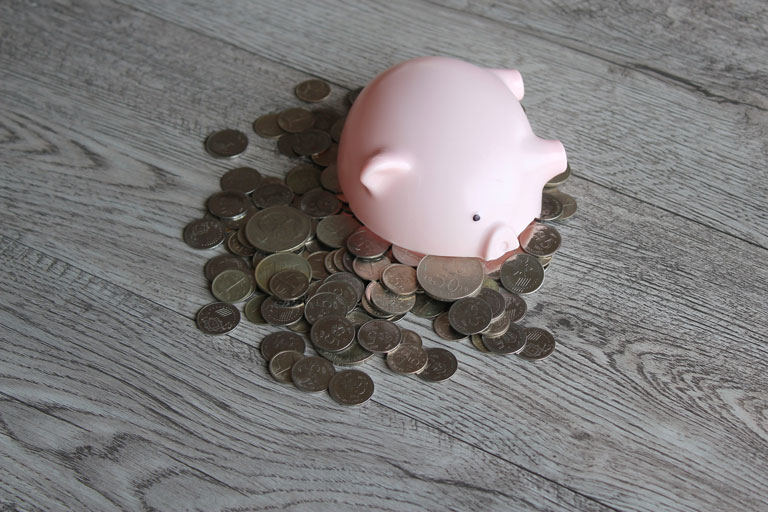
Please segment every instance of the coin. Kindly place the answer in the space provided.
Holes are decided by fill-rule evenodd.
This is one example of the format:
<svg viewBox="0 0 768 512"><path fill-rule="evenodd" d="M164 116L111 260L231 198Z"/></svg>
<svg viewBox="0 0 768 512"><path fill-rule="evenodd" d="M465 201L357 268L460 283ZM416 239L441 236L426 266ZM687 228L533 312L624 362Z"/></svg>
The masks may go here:
<svg viewBox="0 0 768 512"><path fill-rule="evenodd" d="M520 326L513 323L503 335L495 337L486 335L482 335L482 341L484 346L494 353L505 354L516 354L523 350L526 344L526 334L524 329Z"/></svg>
<svg viewBox="0 0 768 512"><path fill-rule="evenodd" d="M412 330L401 328L401 345L410 345L420 347L422 347L423 344L421 336Z"/></svg>
<svg viewBox="0 0 768 512"><path fill-rule="evenodd" d="M269 295L263 302L260 309L262 317L271 325L276 326L288 326L298 321L302 316L304 312L304 305L293 301L285 301L277 299Z"/></svg>
<svg viewBox="0 0 768 512"><path fill-rule="evenodd" d="M561 221L569 218L574 215L577 209L577 203L576 199L572 196L568 194L555 190L547 192L554 197L562 204L563 208L562 214L560 216L557 220Z"/></svg>
<svg viewBox="0 0 768 512"><path fill-rule="evenodd" d="M265 183L255 190L251 197L253 204L260 208L266 208L274 206L286 206L290 204L294 198L294 194L292 190L282 183Z"/></svg>
<svg viewBox="0 0 768 512"><path fill-rule="evenodd" d="M225 242L227 249L234 255L244 257L250 257L255 253L255 249L248 244L248 245L243 244L238 236L239 230L228 233Z"/></svg>
<svg viewBox="0 0 768 512"><path fill-rule="evenodd" d="M276 146L279 153L289 157L295 157L297 156L293 150L293 144L294 134L286 133L285 135L281 135L277 140Z"/></svg>
<svg viewBox="0 0 768 512"><path fill-rule="evenodd" d="M385 288L380 283L373 281L371 285L370 295L369 299L372 304L382 311L392 315L404 314L411 310L416 302L415 293L407 296L403 296L395 294Z"/></svg>
<svg viewBox="0 0 768 512"><path fill-rule="evenodd" d="M355 339L350 347L340 352L329 352L315 347L316 353L332 362L336 365L343 366L352 366L361 364L370 359L374 354L362 348Z"/></svg>
<svg viewBox="0 0 768 512"><path fill-rule="evenodd" d="M533 222L520 234L519 239L521 248L528 254L539 257L552 255L558 250L561 244L561 237L558 231L551 225Z"/></svg>
<svg viewBox="0 0 768 512"><path fill-rule="evenodd" d="M277 116L277 124L285 131L289 133L298 133L312 128L314 122L314 118L311 112L302 108L290 108L283 111Z"/></svg>
<svg viewBox="0 0 768 512"><path fill-rule="evenodd" d="M246 134L238 130L229 129L226 129L215 132L208 136L205 142L205 149L210 155L219 158L233 158L238 156L246 150L248 144L248 140Z"/></svg>
<svg viewBox="0 0 768 512"><path fill-rule="evenodd" d="M443 348L427 348L428 362L427 366L419 375L420 378L432 382L438 382L446 380L452 376L456 372L458 364L457 360L453 353Z"/></svg>
<svg viewBox="0 0 768 512"><path fill-rule="evenodd" d="M450 303L436 300L423 293L416 293L416 300L414 306L411 310L411 313L420 318L434 318L443 312L447 312L451 304Z"/></svg>
<svg viewBox="0 0 768 512"><path fill-rule="evenodd" d="M329 254L328 251L318 251L312 253L308 256L307 260L310 265L312 273L310 277L314 280L323 280L330 275L324 265L324 258Z"/></svg>
<svg viewBox="0 0 768 512"><path fill-rule="evenodd" d="M313 162L322 167L326 167L330 165L335 164L337 160L338 144L332 143L326 150L321 152L322 153L313 154L311 158Z"/></svg>
<svg viewBox="0 0 768 512"><path fill-rule="evenodd" d="M374 384L371 378L364 372L357 370L345 370L335 374L329 384L329 392L332 398L340 404L349 406L362 404L368 401L374 393Z"/></svg>
<svg viewBox="0 0 768 512"><path fill-rule="evenodd" d="M517 294L510 292L503 288L499 290L504 298L506 305L506 312L512 322L517 322L523 318L527 311L527 305L524 299Z"/></svg>
<svg viewBox="0 0 768 512"><path fill-rule="evenodd" d="M245 226L246 222L259 210L254 205L250 204L244 215L229 219L219 219L227 230L237 230Z"/></svg>
<svg viewBox="0 0 768 512"><path fill-rule="evenodd" d="M303 354L292 350L285 350L274 355L269 362L269 370L274 379L281 383L292 383L291 372L293 365L304 357Z"/></svg>
<svg viewBox="0 0 768 512"><path fill-rule="evenodd" d="M322 171L320 178L321 186L327 190L333 193L340 193L341 191L338 179L337 167L336 164L331 164Z"/></svg>
<svg viewBox="0 0 768 512"><path fill-rule="evenodd" d="M335 266L341 271L354 272L352 257L346 249L341 248L333 252L333 261Z"/></svg>
<svg viewBox="0 0 768 512"><path fill-rule="evenodd" d="M400 328L395 324L389 321L381 319L373 319L361 326L358 332L358 341L363 348L371 352L378 353L387 353L393 351L400 345L401 337Z"/></svg>
<svg viewBox="0 0 768 512"><path fill-rule="evenodd" d="M393 256L399 263L413 267L417 267L419 263L425 255L417 252L406 249L396 245L392 245L392 252Z"/></svg>
<svg viewBox="0 0 768 512"><path fill-rule="evenodd" d="M401 345L395 350L386 355L386 362L388 366L393 372L403 374L417 374L424 370L428 362L428 355L425 349L419 346L409 345Z"/></svg>
<svg viewBox="0 0 768 512"><path fill-rule="evenodd" d="M403 296L409 296L416 292L418 288L418 283L415 269L405 264L392 264L383 270L381 277L381 283L392 293Z"/></svg>
<svg viewBox="0 0 768 512"><path fill-rule="evenodd" d="M204 273L207 279L211 281L223 271L232 269L239 270L246 272L250 270L248 263L242 258L229 254L221 254L211 259L205 264Z"/></svg>
<svg viewBox="0 0 768 512"><path fill-rule="evenodd" d="M506 311L506 303L503 295L499 292L490 288L484 287L477 293L476 297L485 301L490 306L492 315L492 320L496 320L503 316Z"/></svg>
<svg viewBox="0 0 768 512"><path fill-rule="evenodd" d="M345 117L341 117L330 127L330 134L334 142L339 142L341 135L345 122Z"/></svg>
<svg viewBox="0 0 768 512"><path fill-rule="evenodd" d="M560 185L567 180L571 173L571 169L569 163L564 172L561 173L552 178L545 186L546 188L556 187Z"/></svg>
<svg viewBox="0 0 768 512"><path fill-rule="evenodd" d="M487 328L479 334L487 335L492 337L495 336L500 336L504 334L510 327L511 322L509 316L506 314L502 314L499 318L492 321L488 328Z"/></svg>
<svg viewBox="0 0 768 512"><path fill-rule="evenodd" d="M312 164L300 164L292 168L285 176L285 183L290 190L296 194L303 194L312 189L320 187L320 170Z"/></svg>
<svg viewBox="0 0 768 512"><path fill-rule="evenodd" d="M353 217L345 214L340 214L327 217L321 220L317 227L317 238L325 245L332 248L339 248L344 247L347 237L358 228L360 227L360 223Z"/></svg>
<svg viewBox="0 0 768 512"><path fill-rule="evenodd" d="M220 273L211 283L211 291L215 298L222 302L231 303L239 302L249 297L253 294L255 287L252 279L245 271L234 270L226 270Z"/></svg>
<svg viewBox="0 0 768 512"><path fill-rule="evenodd" d="M467 297L458 300L451 305L448 313L448 317L450 324L456 331L465 335L477 334L486 329L490 324L492 320L492 312L490 306L482 299L475 297Z"/></svg>
<svg viewBox="0 0 768 512"><path fill-rule="evenodd" d="M359 258L372 259L377 259L384 255L392 244L374 233L365 226L362 226L350 234L346 241L346 247L351 254Z"/></svg>
<svg viewBox="0 0 768 512"><path fill-rule="evenodd" d="M186 244L195 249L210 249L221 245L225 238L226 232L224 227L221 222L213 218L204 218L193 221L186 226L183 233L183 238Z"/></svg>
<svg viewBox="0 0 768 512"><path fill-rule="evenodd" d="M330 95L331 91L330 85L325 81L317 79L311 79L300 83L295 88L295 94L300 100L308 102L319 102L325 100Z"/></svg>
<svg viewBox="0 0 768 512"><path fill-rule="evenodd" d="M339 114L332 109L324 108L313 109L312 111L315 121L313 127L324 131L329 132L334 122L339 118Z"/></svg>
<svg viewBox="0 0 768 512"><path fill-rule="evenodd" d="M391 320L395 320L395 315L390 314L382 311L376 308L364 295L361 300L361 306L367 313L373 317L378 319Z"/></svg>
<svg viewBox="0 0 768 512"><path fill-rule="evenodd" d="M244 309L245 317L251 322L260 325L264 325L268 323L261 314L261 307L264 301L268 297L265 295L257 294L246 302Z"/></svg>
<svg viewBox="0 0 768 512"><path fill-rule="evenodd" d="M544 271L537 258L528 254L516 254L505 262L501 269L501 282L505 289L511 292L521 294L529 294L538 290L542 285L544 278Z"/></svg>
<svg viewBox="0 0 768 512"><path fill-rule="evenodd" d="M283 300L296 300L304 296L308 290L309 282L309 277L305 274L298 270L292 269L285 269L274 274L269 281L269 291L277 298Z"/></svg>
<svg viewBox="0 0 768 512"><path fill-rule="evenodd" d="M261 181L261 175L257 170L249 167L239 167L226 172L220 179L220 185L223 191L230 191L239 192L245 194L250 194L258 187Z"/></svg>
<svg viewBox="0 0 768 512"><path fill-rule="evenodd" d="M297 155L306 156L310 156L319 154L329 149L332 143L330 135L322 130L310 129L297 134L291 139L292 149Z"/></svg>
<svg viewBox="0 0 768 512"><path fill-rule="evenodd" d="M356 306L360 299L360 298L354 285L349 282L341 280L333 280L329 281L325 281L317 290L317 293L331 293L339 297L345 306L346 310L345 314L351 312Z"/></svg>
<svg viewBox="0 0 768 512"><path fill-rule="evenodd" d="M266 138L276 138L286 133L277 123L278 113L270 113L261 116L254 121L252 126L255 133L260 136Z"/></svg>
<svg viewBox="0 0 768 512"><path fill-rule="evenodd" d="M542 203L541 212L538 218L544 221L558 220L563 212L563 206L557 198L553 195L546 192L542 194Z"/></svg>
<svg viewBox="0 0 768 512"><path fill-rule="evenodd" d="M272 277L279 272L285 270L295 270L300 272L308 279L310 279L312 270L309 261L296 254L290 253L277 253L268 256L261 260L256 267L254 272L257 284L259 288L268 293L272 294L270 286Z"/></svg>
<svg viewBox="0 0 768 512"><path fill-rule="evenodd" d="M517 354L526 360L538 360L546 358L554 352L556 345L556 341L551 333L543 329L534 327L532 328L525 328L525 334L526 344L522 351Z"/></svg>
<svg viewBox="0 0 768 512"><path fill-rule="evenodd" d="M371 260L360 258L355 258L353 261L353 267L355 274L356 274L363 279L370 281L378 281L381 277L382 271L392 263L386 256L384 256L376 260Z"/></svg>
<svg viewBox="0 0 768 512"><path fill-rule="evenodd" d="M310 339L315 347L328 352L340 352L350 347L355 339L355 328L352 322L344 316L331 314L318 318L312 325L310 333Z"/></svg>
<svg viewBox="0 0 768 512"><path fill-rule="evenodd" d="M304 340L300 335L289 331L278 331L269 334L264 337L260 345L260 351L265 360L269 362L277 353L289 350L304 354L306 347Z"/></svg>
<svg viewBox="0 0 768 512"><path fill-rule="evenodd" d="M247 240L257 249L267 252L282 252L293 251L301 248L306 240L310 237L312 225L308 216L289 206L273 206L260 211L249 220L245 228Z"/></svg>
<svg viewBox="0 0 768 512"><path fill-rule="evenodd" d="M457 331L451 326L449 321L448 312L442 312L433 319L433 329L439 337L447 341L457 341L465 338L465 335Z"/></svg>
<svg viewBox="0 0 768 512"><path fill-rule="evenodd" d="M223 191L213 194L207 201L207 206L210 213L215 216L224 219L236 219L245 215L250 206L250 202L248 196L242 192L232 191Z"/></svg>
<svg viewBox="0 0 768 512"><path fill-rule="evenodd" d="M299 205L300 210L314 219L319 219L333 215L339 212L341 208L341 204L335 195L321 188L315 188L305 193L301 198Z"/></svg>
<svg viewBox="0 0 768 512"><path fill-rule="evenodd" d="M419 283L426 293L439 300L446 301L454 301L475 294L481 287L484 279L483 268L480 260L476 258L464 258L427 255L420 262L417 268L417 276Z"/></svg>
<svg viewBox="0 0 768 512"><path fill-rule="evenodd" d="M200 330L205 334L220 335L231 332L238 324L240 320L240 314L236 307L230 304L219 302L215 302L202 307L199 311L196 317L196 322Z"/></svg>
<svg viewBox="0 0 768 512"><path fill-rule="evenodd" d="M309 356L299 360L291 367L291 378L295 386L302 391L313 393L320 392L327 390L329 383L335 372L333 364L329 361L319 356Z"/></svg>
<svg viewBox="0 0 768 512"><path fill-rule="evenodd" d="M332 293L325 292L315 294L306 301L304 313L307 320L310 324L314 324L318 320L323 317L331 315L345 316L348 312L347 307L339 297Z"/></svg>
<svg viewBox="0 0 768 512"><path fill-rule="evenodd" d="M354 274L350 272L338 272L326 278L325 283L330 282L343 281L352 286L355 292L355 302L360 302L365 290L365 286L362 280ZM345 304L349 304L350 303L345 300Z"/></svg>
<svg viewBox="0 0 768 512"><path fill-rule="evenodd" d="M490 352L487 347L483 344L482 337L483 336L479 334L475 334L470 336L470 339L473 345L480 351L485 353L489 353Z"/></svg>

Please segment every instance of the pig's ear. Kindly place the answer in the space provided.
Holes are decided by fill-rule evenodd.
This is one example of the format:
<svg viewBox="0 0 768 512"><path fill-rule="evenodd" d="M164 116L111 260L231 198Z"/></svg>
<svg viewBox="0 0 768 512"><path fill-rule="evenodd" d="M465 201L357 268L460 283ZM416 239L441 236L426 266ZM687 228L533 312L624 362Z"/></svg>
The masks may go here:
<svg viewBox="0 0 768 512"><path fill-rule="evenodd" d="M519 246L517 235L513 229L508 225L504 224L500 224L492 228L486 242L483 253L483 259L490 261L499 258L506 253L515 249Z"/></svg>
<svg viewBox="0 0 768 512"><path fill-rule="evenodd" d="M374 196L382 194L395 182L411 171L412 166L409 160L400 155L387 151L381 151L369 158L364 165L360 175L360 180L369 193Z"/></svg>
<svg viewBox="0 0 768 512"><path fill-rule="evenodd" d="M523 99L524 93L524 89L523 80L520 72L516 70L498 69L491 69L489 70L498 76L505 84L519 101Z"/></svg>

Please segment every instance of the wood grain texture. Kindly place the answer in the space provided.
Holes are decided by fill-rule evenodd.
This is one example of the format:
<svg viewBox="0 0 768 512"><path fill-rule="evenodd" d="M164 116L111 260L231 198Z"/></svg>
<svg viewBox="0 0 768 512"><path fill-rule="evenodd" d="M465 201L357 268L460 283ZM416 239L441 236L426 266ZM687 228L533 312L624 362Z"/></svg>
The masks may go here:
<svg viewBox="0 0 768 512"><path fill-rule="evenodd" d="M698 99L693 91L643 75L619 73L604 85L605 60L564 48L566 59L549 54L556 45L478 17L423 3L310 5L303 12L289 5L193 3L129 6L111 2L45 3L6 2L0 5L0 218L2 230L0 401L0 504L11 510L259 510L263 509L486 510L762 510L768 493L768 406L766 399L766 252L752 235L726 235L718 224L734 195L743 216L766 208L758 189L739 195L753 178L740 166L699 167L696 179L713 185L697 190L691 166L680 168L688 182L650 181L648 168L620 167L627 189L610 173L612 163L649 151L659 159L669 123L682 119L677 135L690 141L685 156L706 152L712 163L739 157L751 170L759 167L759 153L734 153L730 144L698 136L740 129L731 116L749 106ZM590 130L568 125L563 98L550 98L530 85L526 104L538 127L581 147L596 175L612 176L604 183L581 171L563 188L580 199L578 216L559 227L565 241L542 290L531 298L527 324L548 327L561 343L553 358L539 364L480 354L467 343L452 344L461 364L455 379L437 386L391 374L380 359L366 365L377 385L373 403L353 411L339 408L326 396L307 396L271 381L255 349L269 329L243 323L230 337L210 338L194 329L193 314L210 299L201 266L211 254L192 251L180 241L181 228L195 216L227 167L203 154L202 141L207 132L226 125L246 129L257 114L297 104L291 86L313 74L336 82L331 103L339 108L346 88L360 84L388 65L414 53L452 53L489 65L506 65L503 40L529 47L528 73L550 79L563 69L577 78L572 95L585 105L568 107L577 120L597 116ZM275 153L273 143L255 138L242 161L270 175L284 175L292 163ZM432 346L439 344L426 321L406 320ZM645 86L656 86L657 112L631 111L650 101ZM708 199L715 212L699 217L691 198ZM637 131L632 124L654 116L656 131ZM612 130L621 130L623 143L604 148ZM761 236L762 216L751 224Z"/></svg>

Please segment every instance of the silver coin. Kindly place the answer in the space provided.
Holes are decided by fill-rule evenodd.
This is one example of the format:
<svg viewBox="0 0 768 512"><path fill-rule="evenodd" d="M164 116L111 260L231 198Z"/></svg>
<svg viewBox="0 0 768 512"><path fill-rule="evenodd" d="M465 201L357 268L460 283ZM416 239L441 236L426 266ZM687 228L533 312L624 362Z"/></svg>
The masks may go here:
<svg viewBox="0 0 768 512"><path fill-rule="evenodd" d="M212 156L219 158L224 158L228 159L236 157L243 153L247 149L248 141L246 134L238 130L229 129L225 129L213 133L206 138L205 145L206 151Z"/></svg>
<svg viewBox="0 0 768 512"><path fill-rule="evenodd" d="M291 324L284 326L294 332L304 334L308 334L311 329L311 324L309 324L303 316L295 322Z"/></svg>
<svg viewBox="0 0 768 512"><path fill-rule="evenodd" d="M466 335L458 332L451 326L449 321L448 312L442 312L433 319L433 329L439 337L447 341L457 341L466 338Z"/></svg>
<svg viewBox="0 0 768 512"><path fill-rule="evenodd" d="M407 329L401 328L401 345L410 345L419 347L423 346L422 338L415 332L411 330Z"/></svg>
<svg viewBox="0 0 768 512"><path fill-rule="evenodd" d="M277 353L284 351L289 350L304 354L306 347L304 340L300 335L289 331L279 331L268 334L263 338L259 348L264 359L269 362Z"/></svg>
<svg viewBox="0 0 768 512"><path fill-rule="evenodd" d="M293 251L301 248L311 234L312 225L309 217L294 208L287 206L273 206L257 213L249 220L246 226L246 238L254 248L267 252L282 252Z"/></svg>
<svg viewBox="0 0 768 512"><path fill-rule="evenodd" d="M358 228L360 227L360 223L352 216L343 214L329 216L321 220L317 227L317 238L325 245L332 248L339 248L344 247L348 236Z"/></svg>
<svg viewBox="0 0 768 512"><path fill-rule="evenodd" d="M242 271L233 269L221 272L211 283L211 291L215 298L222 302L230 303L234 303L242 301L250 297L255 290L255 283L250 274Z"/></svg>
<svg viewBox="0 0 768 512"><path fill-rule="evenodd" d="M268 324L261 314L261 307L264 301L268 297L265 295L257 294L247 301L244 307L244 313L247 319L251 322L260 325Z"/></svg>
<svg viewBox="0 0 768 512"><path fill-rule="evenodd" d="M311 276L311 267L308 260L296 254L290 253L276 253L263 258L256 266L254 272L257 283L259 288L268 293L272 294L270 287L270 282L273 276L279 272L285 270L296 270L302 273L308 280Z"/></svg>
<svg viewBox="0 0 768 512"><path fill-rule="evenodd" d="M338 179L338 173L336 164L332 164L327 167L321 172L320 181L323 188L335 194L341 193L341 190Z"/></svg>
<svg viewBox="0 0 768 512"><path fill-rule="evenodd" d="M498 291L484 286L478 293L476 297L485 301L490 306L492 314L492 320L497 320L505 314L506 310L506 302L503 295Z"/></svg>
<svg viewBox="0 0 768 512"><path fill-rule="evenodd" d="M237 256L229 254L221 254L209 260L204 267L204 273L207 279L211 281L222 272L226 270L240 270L244 272L249 272L250 268L246 260Z"/></svg>
<svg viewBox="0 0 768 512"><path fill-rule="evenodd" d="M361 326L358 332L358 341L363 348L371 352L378 353L387 353L393 351L400 345L401 339L401 335L400 328L395 324L389 321L381 319L374 319Z"/></svg>
<svg viewBox="0 0 768 512"><path fill-rule="evenodd" d="M304 358L303 354L291 350L287 350L278 353L273 356L269 363L269 369L270 373L275 380L281 383L287 384L292 382L291 373L291 369L295 363Z"/></svg>
<svg viewBox="0 0 768 512"><path fill-rule="evenodd" d="M309 164L300 164L288 171L285 177L285 185L289 188L296 194L300 195L320 186L320 171L316 166Z"/></svg>
<svg viewBox="0 0 768 512"><path fill-rule="evenodd" d="M301 359L295 362L291 369L291 378L295 386L302 391L313 393L320 392L327 390L329 383L335 372L333 364L326 359L318 356L309 356Z"/></svg>
<svg viewBox="0 0 768 512"><path fill-rule="evenodd" d="M424 293L417 293L414 307L409 311L417 317L430 319L436 317L443 312L447 312L451 304L450 302L439 301L430 297Z"/></svg>
<svg viewBox="0 0 768 512"><path fill-rule="evenodd" d="M577 203L576 199L572 196L568 194L554 190L547 192L554 197L562 204L563 208L562 214L560 216L557 220L562 221L567 219L573 216L577 210Z"/></svg>
<svg viewBox="0 0 768 512"><path fill-rule="evenodd" d="M425 349L421 347L412 345L400 345L397 349L391 352L386 355L386 362L388 366L393 372L403 374L418 374L426 368L428 361L428 355Z"/></svg>
<svg viewBox="0 0 768 512"><path fill-rule="evenodd" d="M245 226L247 222L255 213L259 211L254 205L250 204L244 215L237 217L233 219L219 219L227 230L238 230Z"/></svg>
<svg viewBox="0 0 768 512"><path fill-rule="evenodd" d="M351 312L359 302L360 298L354 286L350 282L339 280L325 281L317 290L317 293L332 293L341 299L345 306L346 310L345 314Z"/></svg>
<svg viewBox="0 0 768 512"><path fill-rule="evenodd" d="M544 271L537 258L528 254L516 254L507 260L503 265L501 269L501 282L505 289L513 293L522 294L529 294L538 290L542 285L544 278Z"/></svg>
<svg viewBox="0 0 768 512"><path fill-rule="evenodd" d="M368 281L378 281L381 277L381 275L386 268L392 263L386 256L383 256L376 260L372 260L360 258L355 258L352 264L355 274L361 278Z"/></svg>
<svg viewBox="0 0 768 512"><path fill-rule="evenodd" d="M463 258L436 256L428 255L423 258L417 267L417 276L419 283L426 293L436 299L443 301L453 301L476 294L482 286L484 277L483 268L480 260L476 258Z"/></svg>
<svg viewBox="0 0 768 512"><path fill-rule="evenodd" d="M368 321L374 319L364 311L358 308L356 308L349 313L346 318L350 320L355 325L356 331L364 324Z"/></svg>
<svg viewBox="0 0 768 512"><path fill-rule="evenodd" d="M239 230L228 233L225 242L226 248L234 255L242 257L249 257L255 254L255 249L248 244L248 245L243 244L238 236Z"/></svg>
<svg viewBox="0 0 768 512"><path fill-rule="evenodd" d="M556 345L556 341L551 333L543 329L534 327L532 328L525 328L525 338L526 340L525 347L517 354L521 357L528 360L540 360L546 358L554 352Z"/></svg>
<svg viewBox="0 0 768 512"><path fill-rule="evenodd" d="M294 198L294 194L292 190L282 183L265 183L255 190L251 197L253 204L259 208L268 208L274 206L285 206L290 205Z"/></svg>
<svg viewBox="0 0 768 512"><path fill-rule="evenodd" d="M355 339L355 328L352 322L343 316L337 315L327 315L317 319L312 325L310 332L310 339L315 347L328 352L340 352L350 347Z"/></svg>
<svg viewBox="0 0 768 512"><path fill-rule="evenodd" d="M417 252L406 249L396 245L392 245L392 252L394 259L398 261L399 263L416 268L425 255Z"/></svg>
<svg viewBox="0 0 768 512"><path fill-rule="evenodd" d="M321 219L335 214L339 212L341 208L341 204L335 195L321 188L316 188L306 192L301 198L299 204L299 209L309 216L314 219Z"/></svg>
<svg viewBox="0 0 768 512"><path fill-rule="evenodd" d="M259 185L261 181L261 175L256 169L248 167L239 167L226 172L220 179L220 184L223 191L233 191L248 194L252 193Z"/></svg>
<svg viewBox="0 0 768 512"><path fill-rule="evenodd" d="M252 126L253 129L256 134L262 137L269 138L276 138L286 133L277 123L278 113L269 113L261 116L255 120Z"/></svg>
<svg viewBox="0 0 768 512"><path fill-rule="evenodd" d="M240 318L240 313L236 307L230 304L220 302L216 302L207 305L200 309L196 317L196 322L199 328L203 333L213 335L221 335L229 333L239 324Z"/></svg>
<svg viewBox="0 0 768 512"><path fill-rule="evenodd" d="M295 93L297 97L303 101L310 102L319 102L325 100L330 95L331 91L330 85L325 81L317 79L311 79L300 83L295 88Z"/></svg>
<svg viewBox="0 0 768 512"><path fill-rule="evenodd" d="M482 340L484 346L494 353L505 354L516 354L523 350L526 344L526 334L524 329L517 324L512 323L503 335L494 337L493 336L483 335Z"/></svg>
<svg viewBox="0 0 768 512"><path fill-rule="evenodd" d="M330 274L324 266L324 258L329 254L328 251L319 251L311 253L308 257L307 260L311 267L312 272L311 276L313 280L323 280L329 276Z"/></svg>
<svg viewBox="0 0 768 512"><path fill-rule="evenodd" d="M297 270L291 269L286 269L276 273L269 279L269 289L276 298L283 300L296 300L304 296L308 290L309 282L309 278L303 273Z"/></svg>
<svg viewBox="0 0 768 512"><path fill-rule="evenodd" d="M492 320L492 312L488 303L481 299L476 297L466 297L454 302L448 312L448 317L450 324L456 331L465 335L477 334L488 328Z"/></svg>
<svg viewBox="0 0 768 512"><path fill-rule="evenodd" d="M381 277L381 284L391 292L397 295L404 296L409 296L415 293L418 289L418 282L415 269L405 264L392 264L383 270Z"/></svg>
<svg viewBox="0 0 768 512"><path fill-rule="evenodd" d="M219 220L212 218L205 218L192 221L186 226L183 233L183 238L186 244L195 249L209 249L217 247L223 243L226 235L226 231L223 225Z"/></svg>
<svg viewBox="0 0 768 512"><path fill-rule="evenodd" d="M390 243L374 233L368 227L362 226L348 236L346 243L346 247L351 254L359 258L372 259L377 259L384 255L390 247Z"/></svg>
<svg viewBox="0 0 768 512"><path fill-rule="evenodd" d="M370 295L369 299L372 304L382 311L392 315L397 315L406 313L412 309L415 303L415 293L408 296L403 296L395 294L386 289L379 283L375 281L371 283Z"/></svg>
<svg viewBox="0 0 768 512"><path fill-rule="evenodd" d="M439 382L449 379L456 372L458 365L457 359L452 352L442 348L427 348L428 362L427 366L419 375L420 378L431 382Z"/></svg>
<svg viewBox="0 0 768 512"><path fill-rule="evenodd" d="M356 340L355 340L351 346L344 350L339 352L329 352L315 347L316 352L321 356L327 359L336 365L343 366L353 366L362 364L371 358L374 354L362 348Z"/></svg>
<svg viewBox="0 0 768 512"><path fill-rule="evenodd" d="M509 316L506 314L502 314L499 318L492 321L488 328L485 329L481 334L492 336L500 336L507 332L510 327L511 322Z"/></svg>
<svg viewBox="0 0 768 512"><path fill-rule="evenodd" d="M504 298L506 305L506 313L511 322L519 322L525 315L527 311L527 305L524 299L517 294L508 291L502 288L500 292Z"/></svg>
<svg viewBox="0 0 768 512"><path fill-rule="evenodd" d="M298 321L304 313L304 305L295 303L294 301L283 301L270 296L263 301L260 311L262 316L270 325L277 326L288 326Z"/></svg>
<svg viewBox="0 0 768 512"><path fill-rule="evenodd" d="M361 279L351 272L338 272L329 276L325 280L325 282L331 282L342 281L347 283L352 286L355 291L356 303L360 302L365 290L365 285Z"/></svg>
<svg viewBox="0 0 768 512"><path fill-rule="evenodd" d="M277 124L285 131L291 134L302 132L311 128L314 124L314 117L311 111L300 108L290 108L279 113L277 120Z"/></svg>
<svg viewBox="0 0 768 512"><path fill-rule="evenodd" d="M470 335L470 339L473 345L480 351L484 353L490 353L489 349L484 345L482 339L482 335L478 334Z"/></svg>
<svg viewBox="0 0 768 512"><path fill-rule="evenodd" d="M542 203L541 212L538 218L543 221L550 221L559 219L563 212L563 206L557 198L553 195L546 192L542 194Z"/></svg>
<svg viewBox="0 0 768 512"><path fill-rule="evenodd" d="M550 188L559 186L569 178L571 174L571 169L569 163L565 169L566 170L552 178L545 186L546 188Z"/></svg>
<svg viewBox="0 0 768 512"><path fill-rule="evenodd" d="M539 257L552 255L558 250L561 244L561 237L557 229L550 225L533 222L520 234L519 239L521 248L528 254Z"/></svg>
<svg viewBox="0 0 768 512"><path fill-rule="evenodd" d="M373 305L364 295L361 300L361 306L368 314L377 319L390 320L390 321L395 319L395 315L390 314L380 310Z"/></svg>
<svg viewBox="0 0 768 512"><path fill-rule="evenodd" d="M349 406L362 404L368 401L374 393L374 384L372 379L364 372L357 370L345 370L335 374L329 384L329 392L332 398L339 404Z"/></svg>
<svg viewBox="0 0 768 512"><path fill-rule="evenodd" d="M340 316L345 316L348 312L347 308L343 301L336 295L332 293L324 292L326 293L316 293L306 301L304 312L306 318L309 323L313 324L322 317L335 315Z"/></svg>

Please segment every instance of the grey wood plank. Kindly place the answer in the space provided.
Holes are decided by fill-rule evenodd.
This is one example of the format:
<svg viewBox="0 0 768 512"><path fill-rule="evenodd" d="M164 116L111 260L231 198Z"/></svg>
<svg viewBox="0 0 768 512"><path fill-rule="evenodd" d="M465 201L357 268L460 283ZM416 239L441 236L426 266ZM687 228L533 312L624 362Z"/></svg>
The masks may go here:
<svg viewBox="0 0 768 512"><path fill-rule="evenodd" d="M593 501L375 402L354 410L338 406L326 395L309 395L271 381L259 355L237 339L208 337L196 332L185 318L89 273L3 237L0 241L0 260L6 272L0 278L0 330L4 349L0 354L0 453L5 461L0 470L0 503L9 510L367 510L611 510Z"/></svg>
<svg viewBox="0 0 768 512"><path fill-rule="evenodd" d="M356 2L353 6L337 0L307 5L266 0L258 3L245 0L223 3L204 0L188 0L181 9L173 3L131 2L133 6L267 57L351 87L362 84L389 66L413 56L444 54L464 58L481 65L519 68L527 82L525 104L537 132L563 140L576 173L594 182L764 247L768 247L768 172L762 163L768 155L768 112L759 98L729 102L680 82L689 78L678 69L679 81L639 66L629 67L564 44L564 40L542 38L540 34L495 21L422 2L398 1L381 5L374 2ZM765 60L765 44L758 48L762 28L756 27L743 37L753 43L734 57L723 50L733 66L754 67ZM704 24L689 33L690 41L667 53L675 54L700 43L697 35L710 29ZM756 91L763 82L756 70L741 90ZM622 18L624 10L603 3L604 17ZM629 17L638 32L647 26ZM713 12L730 10L724 3Z"/></svg>
<svg viewBox="0 0 768 512"><path fill-rule="evenodd" d="M636 509L701 509L703 504L738 503L746 509L759 509L754 496L765 490L765 423L761 415L765 320L760 308L764 295L760 249L726 238L701 226L577 179L567 187L582 199L580 216L562 229L567 244L550 272L545 289L533 299L532 320L554 329L563 345L555 360L544 365L521 366L508 359L492 360L458 346L463 368L454 383L437 388L443 396L436 401L434 389L409 386L404 396L401 381L374 365L380 403L412 417L425 418L446 435L455 436L612 505ZM188 316L206 296L201 277L190 277L204 258L183 247L178 238L189 211L216 186L216 175L201 167L200 139L209 127L224 120L246 124L250 105L262 99L235 95L221 102L223 112L205 104L190 110L197 80L205 81L206 69L176 62L180 48L195 47L229 61L257 61L265 78L246 83L242 69L215 66L221 84L233 84L227 92L250 89L285 95L302 74L263 61L205 37L121 8L92 13L85 9L59 21L88 19L94 26L79 37L85 42L113 19L120 19L127 33L112 32L118 40L134 34L133 50L144 74L113 75L109 66L95 66L89 83L76 81L88 61L101 64L122 59L113 42L90 50L83 44L81 65L63 61L64 73L25 74L23 66L4 67L2 86L7 129L2 157L9 171L2 197L4 232ZM153 57L151 34L163 33L163 53ZM264 330L240 330L251 344ZM51 211L43 220L53 222L52 229L39 220L41 203ZM262 153L255 150L248 158L262 165ZM188 79L187 92L171 85ZM280 172L282 162L275 158L272 172ZM68 55L51 50L54 59Z"/></svg>

